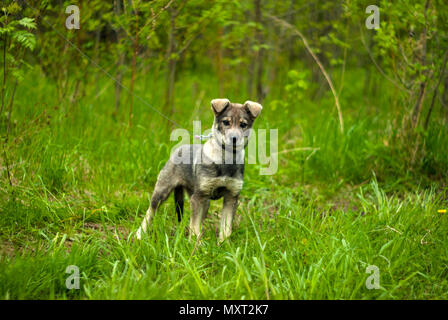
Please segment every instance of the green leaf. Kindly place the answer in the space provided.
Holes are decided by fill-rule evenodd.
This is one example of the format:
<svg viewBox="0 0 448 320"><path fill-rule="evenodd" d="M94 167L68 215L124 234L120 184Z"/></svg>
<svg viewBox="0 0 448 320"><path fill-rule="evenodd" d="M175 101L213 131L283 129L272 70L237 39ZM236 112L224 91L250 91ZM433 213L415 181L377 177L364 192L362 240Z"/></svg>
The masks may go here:
<svg viewBox="0 0 448 320"><path fill-rule="evenodd" d="M19 30L12 33L12 38L22 45L26 48L30 49L31 51L35 48L36 42L36 40L33 34L23 30Z"/></svg>
<svg viewBox="0 0 448 320"><path fill-rule="evenodd" d="M34 18L30 18L26 17L18 21L18 25L19 24L24 27L30 29L36 29L36 23L34 22Z"/></svg>

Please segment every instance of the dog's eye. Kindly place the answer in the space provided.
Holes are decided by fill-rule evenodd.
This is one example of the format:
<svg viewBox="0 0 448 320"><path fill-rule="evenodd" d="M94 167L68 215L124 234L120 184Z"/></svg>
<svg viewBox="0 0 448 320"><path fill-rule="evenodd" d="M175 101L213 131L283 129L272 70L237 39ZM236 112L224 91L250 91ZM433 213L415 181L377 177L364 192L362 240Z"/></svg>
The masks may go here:
<svg viewBox="0 0 448 320"><path fill-rule="evenodd" d="M240 125L240 127L244 129L245 128L247 127L247 124L243 122L241 122Z"/></svg>
<svg viewBox="0 0 448 320"><path fill-rule="evenodd" d="M229 126L230 125L230 121L228 120L223 120L223 124L226 126Z"/></svg>

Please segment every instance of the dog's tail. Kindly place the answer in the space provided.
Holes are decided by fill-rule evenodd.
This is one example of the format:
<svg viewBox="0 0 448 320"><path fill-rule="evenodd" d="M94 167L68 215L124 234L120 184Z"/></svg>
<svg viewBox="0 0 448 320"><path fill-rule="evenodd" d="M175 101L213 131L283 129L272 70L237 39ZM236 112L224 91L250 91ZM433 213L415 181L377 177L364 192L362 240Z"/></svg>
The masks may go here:
<svg viewBox="0 0 448 320"><path fill-rule="evenodd" d="M183 214L184 206L184 188L181 186L177 186L174 190L174 198L176 211L178 219L178 222L181 222Z"/></svg>

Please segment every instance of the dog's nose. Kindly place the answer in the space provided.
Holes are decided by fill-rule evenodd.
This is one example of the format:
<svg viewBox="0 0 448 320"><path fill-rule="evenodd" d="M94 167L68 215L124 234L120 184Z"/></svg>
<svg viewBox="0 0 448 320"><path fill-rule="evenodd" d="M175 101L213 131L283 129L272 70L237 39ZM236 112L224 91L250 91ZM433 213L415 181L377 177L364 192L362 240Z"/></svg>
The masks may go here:
<svg viewBox="0 0 448 320"><path fill-rule="evenodd" d="M232 143L235 145L237 142L237 137L233 136L232 139Z"/></svg>

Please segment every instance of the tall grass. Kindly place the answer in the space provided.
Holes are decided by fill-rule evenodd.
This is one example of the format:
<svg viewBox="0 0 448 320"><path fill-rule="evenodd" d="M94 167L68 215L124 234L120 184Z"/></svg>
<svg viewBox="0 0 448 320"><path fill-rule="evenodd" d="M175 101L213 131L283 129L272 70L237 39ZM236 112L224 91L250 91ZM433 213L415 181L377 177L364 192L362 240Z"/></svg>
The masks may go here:
<svg viewBox="0 0 448 320"><path fill-rule="evenodd" d="M0 184L0 297L4 299L147 299L151 298L188 299L385 299L448 299L447 266L448 262L447 215L437 211L448 207L447 186L448 160L445 151L448 141L446 125L436 118L419 146L419 159L412 160L413 145L404 141L400 129L400 106L392 105L387 86L379 82L376 93L362 94L362 73L355 70L346 74L347 85L342 92L341 101L346 122L345 134L340 133L331 95L300 101L285 100L280 86L266 99L261 117L257 120L256 128L279 129L279 167L278 173L271 176L259 176L259 165L248 165L233 235L222 246L217 245L216 231L221 201L213 202L207 220L203 246L197 247L186 239L189 211L180 225L176 222L172 200L167 201L155 218L151 233L139 243L132 238L149 203L149 198L159 170L164 164L175 141L169 141L171 126L141 102L135 100L133 126L128 128L126 99L117 117L113 117L113 87L105 78L92 86L84 98L74 104L56 100L51 82L35 74L28 77L18 89L10 141L6 151L10 157L13 187L9 186L3 162ZM203 129L210 128L213 116L208 102L218 96L218 83L206 74L185 74L176 86L176 113L168 115L191 132L193 120L201 120ZM141 76L135 91L153 107L162 110L163 88L161 81ZM65 285L67 265L77 265L81 273L81 290L68 290ZM379 267L381 290L368 290L365 285L369 264ZM232 85L226 95L231 100L245 102L242 88ZM281 98L285 103L283 109L270 110L271 103ZM311 146L314 151L296 149Z"/></svg>

